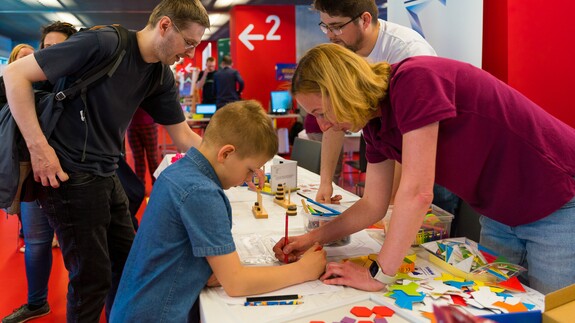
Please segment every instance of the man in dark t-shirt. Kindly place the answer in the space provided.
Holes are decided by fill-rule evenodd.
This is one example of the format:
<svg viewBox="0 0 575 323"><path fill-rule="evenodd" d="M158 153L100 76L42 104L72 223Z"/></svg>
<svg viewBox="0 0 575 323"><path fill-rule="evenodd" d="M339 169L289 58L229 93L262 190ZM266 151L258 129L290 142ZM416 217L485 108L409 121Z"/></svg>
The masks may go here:
<svg viewBox="0 0 575 323"><path fill-rule="evenodd" d="M206 69L199 74L197 84L198 88L202 88L202 104L216 104L216 95L214 83L214 75L216 72L215 68L216 66L215 57L208 57L206 60Z"/></svg>
<svg viewBox="0 0 575 323"><path fill-rule="evenodd" d="M70 279L67 303L67 321L72 322L99 322L102 307L106 302L106 314L109 314L121 274L134 237L134 231L128 210L127 198L115 174L126 130L137 108L141 107L158 123L163 124L181 152L198 145L202 139L188 127L177 98L173 75L168 66L185 56L193 57L196 47L210 23L206 10L198 0L162 0L153 11L145 28L137 32L129 32L126 53L112 77L103 80L88 89L85 104L80 96L64 100L64 109L52 135L48 139L43 134L34 110L33 82L47 80L54 83L65 76L68 83L80 77L95 66L109 59L118 46L118 35L111 27L77 33L67 41L47 48L10 65L5 71L4 76L10 109L28 145L35 180L42 183L44 189L40 201L60 240L63 255Z"/></svg>

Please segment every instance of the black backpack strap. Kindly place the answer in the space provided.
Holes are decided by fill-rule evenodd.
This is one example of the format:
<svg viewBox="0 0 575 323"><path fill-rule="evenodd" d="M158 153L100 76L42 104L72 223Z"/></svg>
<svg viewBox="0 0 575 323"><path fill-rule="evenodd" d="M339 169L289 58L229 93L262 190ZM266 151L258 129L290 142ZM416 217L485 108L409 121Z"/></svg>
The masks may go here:
<svg viewBox="0 0 575 323"><path fill-rule="evenodd" d="M80 78L74 82L71 86L64 90L59 92L55 96L56 100L61 101L68 97L74 96L77 93L84 88L86 88L93 83L105 76L111 77L114 73L121 62L126 53L127 44L129 35L127 30L121 26L117 25L109 25L115 30L118 35L118 45L114 53L110 59L101 63L87 72ZM95 29L101 28L100 26Z"/></svg>

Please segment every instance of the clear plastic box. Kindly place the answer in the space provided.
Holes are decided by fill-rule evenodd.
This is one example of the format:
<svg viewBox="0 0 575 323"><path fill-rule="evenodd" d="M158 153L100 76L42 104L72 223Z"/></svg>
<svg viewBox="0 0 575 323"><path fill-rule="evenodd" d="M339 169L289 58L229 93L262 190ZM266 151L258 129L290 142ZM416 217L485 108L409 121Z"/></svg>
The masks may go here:
<svg viewBox="0 0 575 323"><path fill-rule="evenodd" d="M415 246L428 242L448 238L450 237L451 225L454 215L432 204L427 213L420 229L412 245ZM382 226L386 233L387 232L391 218L391 214L393 210L393 206L390 206L387 211L386 215L379 224L379 228Z"/></svg>
<svg viewBox="0 0 575 323"><path fill-rule="evenodd" d="M304 227L307 233L323 225L336 218L338 215L333 216L329 216L315 215L308 213L304 213ZM326 244L325 245L330 247L347 245L350 241L350 235L344 237Z"/></svg>

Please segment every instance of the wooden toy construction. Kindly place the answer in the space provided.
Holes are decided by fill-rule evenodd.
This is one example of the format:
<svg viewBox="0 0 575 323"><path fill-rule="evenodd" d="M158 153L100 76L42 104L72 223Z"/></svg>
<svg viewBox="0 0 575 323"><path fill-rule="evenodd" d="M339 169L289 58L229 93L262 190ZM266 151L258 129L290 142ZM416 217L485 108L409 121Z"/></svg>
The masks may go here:
<svg viewBox="0 0 575 323"><path fill-rule="evenodd" d="M268 218L268 214L266 210L264 208L262 202L262 198L261 191L262 190L258 189L256 190L257 194L257 200L254 204L252 208L252 212L255 218L260 219L266 219Z"/></svg>
<svg viewBox="0 0 575 323"><path fill-rule="evenodd" d="M287 200L285 196L284 185L282 184L278 184L277 189L275 194L274 203L275 203L286 209L287 209L292 205L296 207L296 213L294 214L289 214L292 215L296 215L297 213L297 206L293 203L291 203L289 190L288 189Z"/></svg>
<svg viewBox="0 0 575 323"><path fill-rule="evenodd" d="M286 212L287 215L290 216L296 216L297 214L297 206L294 204L290 204L292 205L288 205Z"/></svg>

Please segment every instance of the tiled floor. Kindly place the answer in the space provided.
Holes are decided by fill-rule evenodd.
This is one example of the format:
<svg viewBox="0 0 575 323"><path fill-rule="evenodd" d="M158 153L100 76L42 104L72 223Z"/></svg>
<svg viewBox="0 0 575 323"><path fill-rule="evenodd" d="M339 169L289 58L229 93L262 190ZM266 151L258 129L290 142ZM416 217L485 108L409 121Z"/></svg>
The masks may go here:
<svg viewBox="0 0 575 323"><path fill-rule="evenodd" d="M26 296L27 286L25 274L24 259L24 254L17 251L24 242L18 238L18 221L16 216L9 216L0 210L0 318L9 314L16 308L26 302ZM67 283L68 282L67 273L63 263L60 249L56 248L52 250L54 258L49 285L49 295L48 300L52 310L51 314L35 320L34 322L65 322L65 314ZM344 165L341 186L348 190L354 192L354 185L359 179L358 172ZM145 208L145 201L138 213L138 218L140 218ZM146 192L150 193L152 187L147 187ZM100 322L106 322L103 314ZM131 160L129 153L128 160ZM152 182L148 179L147 183Z"/></svg>

